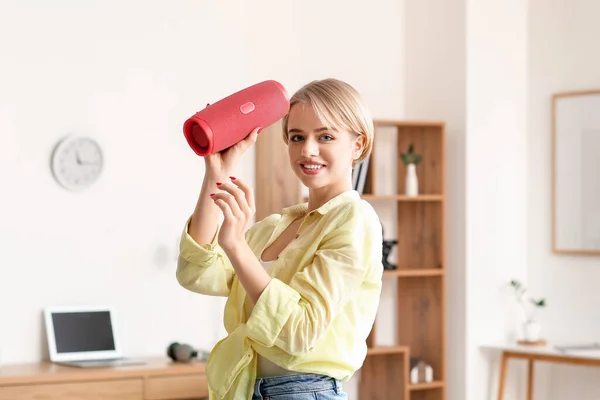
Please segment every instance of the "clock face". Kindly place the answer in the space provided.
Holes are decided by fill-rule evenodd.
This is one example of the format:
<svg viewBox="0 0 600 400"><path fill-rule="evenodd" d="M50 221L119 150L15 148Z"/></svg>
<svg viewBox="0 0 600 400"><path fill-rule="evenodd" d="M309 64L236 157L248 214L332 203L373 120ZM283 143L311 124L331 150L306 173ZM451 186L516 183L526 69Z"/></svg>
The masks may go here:
<svg viewBox="0 0 600 400"><path fill-rule="evenodd" d="M102 170L103 164L103 158L101 149L97 142L89 138L70 136L60 141L56 146L52 154L51 166L54 177L64 188L74 191L80 191L91 185L99 176Z"/></svg>

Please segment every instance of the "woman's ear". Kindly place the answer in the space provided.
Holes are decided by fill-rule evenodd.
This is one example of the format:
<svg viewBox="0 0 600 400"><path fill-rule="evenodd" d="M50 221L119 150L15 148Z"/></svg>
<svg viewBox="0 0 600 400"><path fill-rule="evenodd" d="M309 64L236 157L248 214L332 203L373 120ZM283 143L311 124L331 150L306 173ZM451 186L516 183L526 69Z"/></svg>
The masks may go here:
<svg viewBox="0 0 600 400"><path fill-rule="evenodd" d="M356 160L359 158L365 145L365 135L363 134L359 134L354 143L354 150L353 159Z"/></svg>

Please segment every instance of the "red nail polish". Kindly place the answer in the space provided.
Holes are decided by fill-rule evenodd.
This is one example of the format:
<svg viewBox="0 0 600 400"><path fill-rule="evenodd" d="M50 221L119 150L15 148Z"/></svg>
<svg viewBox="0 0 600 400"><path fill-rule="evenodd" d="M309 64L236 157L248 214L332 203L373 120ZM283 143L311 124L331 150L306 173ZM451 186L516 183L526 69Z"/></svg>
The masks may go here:
<svg viewBox="0 0 600 400"><path fill-rule="evenodd" d="M230 178L232 181L237 179L235 178L237 177L232 176L230 176Z"/></svg>
<svg viewBox="0 0 600 400"><path fill-rule="evenodd" d="M262 127L258 129L257 134L261 133L263 129Z"/></svg>
<svg viewBox="0 0 600 400"><path fill-rule="evenodd" d="M215 196L215 193L211 193L210 195L211 197Z"/></svg>
<svg viewBox="0 0 600 400"><path fill-rule="evenodd" d="M220 182L216 182L217 187L218 186L222 185L222 183Z"/></svg>

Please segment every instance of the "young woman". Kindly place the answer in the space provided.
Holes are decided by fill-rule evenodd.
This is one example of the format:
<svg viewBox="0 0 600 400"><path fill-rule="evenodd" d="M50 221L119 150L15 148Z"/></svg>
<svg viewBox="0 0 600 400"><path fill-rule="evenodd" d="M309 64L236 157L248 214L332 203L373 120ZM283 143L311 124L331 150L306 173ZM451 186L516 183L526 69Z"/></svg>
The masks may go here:
<svg viewBox="0 0 600 400"><path fill-rule="evenodd" d="M283 122L283 138L287 146L292 169L309 191L308 202L287 208L256 223L247 229L255 211L253 191L246 183L230 175L240 157L255 141L260 129L253 130L246 139L228 150L205 158L206 173L197 205L183 232L177 272L178 283L189 290L206 295L226 296L224 322L228 335L212 349L206 369L211 399L273 399L347 399L340 382L348 380L362 365L367 353L366 339L371 330L379 303L382 280L382 228L375 210L352 189L352 168L371 154L374 130L372 120L358 93L349 85L339 80L328 79L309 83L292 96L290 110ZM219 223L220 212L224 222Z"/></svg>

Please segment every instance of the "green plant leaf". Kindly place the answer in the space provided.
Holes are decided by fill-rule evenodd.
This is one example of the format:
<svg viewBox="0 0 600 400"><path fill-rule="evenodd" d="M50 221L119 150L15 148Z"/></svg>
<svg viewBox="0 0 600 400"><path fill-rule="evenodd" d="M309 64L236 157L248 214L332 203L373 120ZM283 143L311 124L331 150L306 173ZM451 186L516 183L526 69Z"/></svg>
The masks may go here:
<svg viewBox="0 0 600 400"><path fill-rule="evenodd" d="M407 165L410 164L418 164L421 160L421 155L414 154L414 146L411 142L408 149L408 152L404 153L401 154L401 159L403 163Z"/></svg>
<svg viewBox="0 0 600 400"><path fill-rule="evenodd" d="M531 301L535 306L540 307L544 307L546 306L546 302L545 299L535 300L536 299L531 299Z"/></svg>

